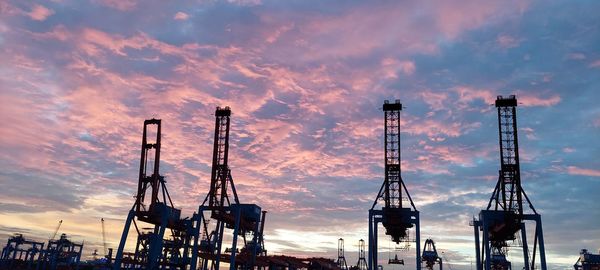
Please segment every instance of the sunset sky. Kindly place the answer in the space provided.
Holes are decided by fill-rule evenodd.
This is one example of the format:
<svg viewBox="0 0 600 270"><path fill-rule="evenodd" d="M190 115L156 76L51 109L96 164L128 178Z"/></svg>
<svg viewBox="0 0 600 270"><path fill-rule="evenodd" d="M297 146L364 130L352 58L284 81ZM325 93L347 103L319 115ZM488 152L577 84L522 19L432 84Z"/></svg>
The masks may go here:
<svg viewBox="0 0 600 270"><path fill-rule="evenodd" d="M230 165L241 202L257 204L268 211L265 238L269 254L336 257L337 238L345 238L348 262L355 265L358 239L367 239L367 213L383 180L383 100L400 99L405 106L402 116L402 176L422 217L422 240L432 237L453 270L468 270L474 257L473 230L468 221L486 206L496 182L499 166L497 116L493 103L497 95L517 94L521 166L523 186L543 220L549 268L569 269L583 247L596 252L600 247L600 1L313 1L241 0L219 1L63 0L39 1L0 0L0 175L0 246L14 233L20 232L34 239L48 239L60 219L64 220L60 231L69 234L75 241L85 241L85 257L101 246L100 218L106 219L109 247L116 247L136 188L143 119L162 118L162 171L176 206L187 216L198 208L209 188L215 106L232 107ZM388 259L389 240L381 238L381 260ZM398 253L403 258L414 256L413 251Z"/></svg>

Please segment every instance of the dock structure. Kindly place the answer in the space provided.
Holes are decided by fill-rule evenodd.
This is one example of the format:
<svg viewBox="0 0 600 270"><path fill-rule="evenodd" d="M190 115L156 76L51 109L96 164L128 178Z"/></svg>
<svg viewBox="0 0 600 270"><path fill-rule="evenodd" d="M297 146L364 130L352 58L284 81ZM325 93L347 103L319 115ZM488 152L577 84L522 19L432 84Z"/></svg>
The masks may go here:
<svg viewBox="0 0 600 270"><path fill-rule="evenodd" d="M210 184L206 197L190 217L182 217L180 208L176 208L160 170L161 142L161 119L144 120L143 125L137 190L133 204L127 215L116 254L112 258L112 248L107 248L104 218L101 218L103 252L106 257L95 263L81 264L83 244L71 241L64 233L55 239L63 220L60 220L51 238L47 243L27 239L21 233L10 236L0 255L0 270L110 269L115 270L143 269L150 270L220 270L223 265L231 270L369 270L382 269L379 259L378 231L380 223L392 242L409 246L415 244L416 270L426 269L433 270L436 265L443 270L442 259L432 239L427 239L421 252L420 215L402 177L401 168L401 125L400 116L403 106L398 99L392 102L386 100L383 105L384 180L368 213L368 250L363 239L358 242L358 262L348 267L345 255L344 238L338 238L337 260L318 257L305 258L267 254L264 238L267 211L253 203L242 203L238 195L229 164L230 130L232 113L230 107L216 107ZM476 264L476 270L511 270L513 265L508 259L508 251L513 248L522 248L523 270L547 270L545 248L540 214L536 210L521 185L516 109L518 103L515 96L503 97L498 95L495 105L497 109L500 156L499 178L488 204L470 224L474 229ZM592 254L583 249L573 270L600 270L600 255ZM405 258L389 255L388 264L405 264ZM126 252L126 241L135 238L135 250ZM533 222L533 234L527 230L526 222Z"/></svg>

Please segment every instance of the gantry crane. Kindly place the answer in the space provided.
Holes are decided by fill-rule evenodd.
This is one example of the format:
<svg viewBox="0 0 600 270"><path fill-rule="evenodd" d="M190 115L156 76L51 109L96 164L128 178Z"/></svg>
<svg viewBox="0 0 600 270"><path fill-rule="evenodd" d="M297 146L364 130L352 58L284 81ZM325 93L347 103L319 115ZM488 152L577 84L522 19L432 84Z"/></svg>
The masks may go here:
<svg viewBox="0 0 600 270"><path fill-rule="evenodd" d="M498 120L500 155L500 163L499 178L489 202L486 210L482 210L479 214L479 220L473 220L476 249L477 270L511 269L511 262L507 260L508 250L512 243L520 237L521 243L512 246L522 246L523 256L523 270L534 270L536 266L536 257L539 248L540 270L546 270L546 262L541 217L536 211L521 185L516 111L517 101L515 95L507 97L498 96L495 102L498 112ZM531 255L528 245L525 221L535 221L533 251ZM530 213L525 213L523 205L523 197L529 205ZM482 236L482 241L480 241L480 232Z"/></svg>
<svg viewBox="0 0 600 270"><path fill-rule="evenodd" d="M582 249L580 252L580 256L576 262L573 266L575 270L599 270L600 268L600 255L598 254L594 254L590 253L587 249ZM600 254L600 249L599 252Z"/></svg>
<svg viewBox="0 0 600 270"><path fill-rule="evenodd" d="M166 269L186 269L190 266L194 267L197 257L197 245L199 238L199 217L196 213L190 218L181 218L181 210L174 207L166 186L165 178L161 175L159 170L161 146L161 119L156 119L144 120L139 173L138 187L133 206L128 214L113 266L114 270L135 268L139 269L154 270L159 268ZM137 235L137 239L135 253L131 253L124 259L124 249L132 223L134 224ZM165 234L169 230L170 238L165 240ZM152 132L156 135L154 139L148 134ZM143 222L144 226L150 226L149 230L141 227Z"/></svg>
<svg viewBox="0 0 600 270"><path fill-rule="evenodd" d="M9 237L6 245L0 254L0 269L19 269L19 263L24 263L20 265L27 267L21 269L33 269L34 264L42 257L45 251L43 242L38 242L27 239L21 234L16 234L10 237Z"/></svg>
<svg viewBox="0 0 600 270"><path fill-rule="evenodd" d="M362 239L360 239L358 245L358 260L356 265L356 269L359 270L367 270L368 266L367 267L367 262L365 256L365 241Z"/></svg>
<svg viewBox="0 0 600 270"><path fill-rule="evenodd" d="M435 243L432 239L426 239L423 250L422 255L422 260L425 264L426 269L431 270L433 270L434 265L437 263L439 266L439 270L443 270L443 263L442 259L439 255L436 248Z"/></svg>
<svg viewBox="0 0 600 270"><path fill-rule="evenodd" d="M369 270L373 270L377 268L378 264L378 223L382 223L387 235L397 244L401 242L408 244L410 241L408 232L410 228L415 228L416 255L416 264L417 270L421 270L420 245L420 227L419 214L413 202L401 176L400 124L400 113L403 107L398 99L393 104L386 100L383 105L384 117L385 122L384 139L385 176L384 181L374 202L369 212L369 259L368 264ZM410 203L410 207L403 207L403 202L406 198ZM380 201L384 201L384 206L380 209L375 209ZM392 263L399 263L404 261L396 258Z"/></svg>
<svg viewBox="0 0 600 270"><path fill-rule="evenodd" d="M230 123L231 111L229 107L217 107L215 113L215 124L213 154L210 189L199 210L201 216L203 233L200 245L200 254L203 270L212 269L219 270L221 260L225 258L223 252L229 252L229 268L233 270L238 266L243 266L247 268L254 268L256 256L265 254L262 237L264 226L265 211L261 213L261 208L254 204L241 204L238 197L228 163ZM225 232L224 228L233 229L231 246L223 250L223 240ZM238 255L238 235L243 238L244 246ZM205 212L209 212L209 217L205 217Z"/></svg>
<svg viewBox="0 0 600 270"><path fill-rule="evenodd" d="M339 238L338 241L338 255L337 264L340 269L344 270L348 270L348 266L345 258L344 249L344 240L343 238Z"/></svg>

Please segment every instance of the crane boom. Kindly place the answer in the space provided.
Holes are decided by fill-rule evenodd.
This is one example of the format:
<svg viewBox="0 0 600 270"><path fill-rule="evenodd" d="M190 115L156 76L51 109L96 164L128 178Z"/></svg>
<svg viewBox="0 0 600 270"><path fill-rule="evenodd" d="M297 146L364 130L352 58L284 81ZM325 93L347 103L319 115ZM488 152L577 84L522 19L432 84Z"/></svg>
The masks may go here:
<svg viewBox="0 0 600 270"><path fill-rule="evenodd" d="M51 238L50 239L50 240L54 240L60 228L63 221L64 220L60 220L58 223L58 224Z"/></svg>
<svg viewBox="0 0 600 270"><path fill-rule="evenodd" d="M101 218L102 232L103 247L104 255L105 257L107 254L107 247L106 240L105 227L105 223L103 218Z"/></svg>

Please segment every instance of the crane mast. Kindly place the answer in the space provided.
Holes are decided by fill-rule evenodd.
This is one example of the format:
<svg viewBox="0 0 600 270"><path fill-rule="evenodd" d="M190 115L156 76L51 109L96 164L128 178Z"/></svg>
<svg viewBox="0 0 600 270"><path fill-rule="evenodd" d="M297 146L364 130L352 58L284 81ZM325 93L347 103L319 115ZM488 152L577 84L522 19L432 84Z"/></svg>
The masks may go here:
<svg viewBox="0 0 600 270"><path fill-rule="evenodd" d="M201 270L218 270L223 257L222 252L228 253L230 270L240 266L250 268L254 267L256 256L266 254L263 242L264 221L266 212L261 211L260 207L254 204L241 204L238 197L228 163L231 109L227 107L217 107L215 113L214 139L212 163L211 178L209 191L199 209L202 220L203 233L200 245L200 250L202 261ZM226 229L233 229L231 246L227 247L223 250L223 241ZM243 239L244 246L238 251L237 244L239 236ZM204 218L204 211L210 212L210 218ZM243 260L236 260L240 255Z"/></svg>
<svg viewBox="0 0 600 270"><path fill-rule="evenodd" d="M113 270L137 268L151 270L158 269L159 265L169 264L171 269L185 269L189 266L194 269L197 259L197 252L193 251L192 243L197 243L199 236L199 216L195 213L190 217L181 218L181 209L175 208L168 192L165 179L160 173L161 135L161 119L149 119L144 121L140 157L140 162L138 178L138 187L134 204L127 217L113 266ZM125 253L124 249L132 222L137 234L135 253ZM104 251L106 255L106 248L104 226L104 221L102 219L103 231ZM145 227L137 223L143 223ZM168 231L171 234L165 235Z"/></svg>
<svg viewBox="0 0 600 270"><path fill-rule="evenodd" d="M346 261L344 251L344 240L343 238L339 238L338 241L338 257L337 264L340 269L344 270L348 270L347 262Z"/></svg>
<svg viewBox="0 0 600 270"><path fill-rule="evenodd" d="M366 251L365 245L365 241L362 239L359 240L358 249L358 254L357 269L360 270L367 270L368 268L367 262L365 256L365 249Z"/></svg>
<svg viewBox="0 0 600 270"><path fill-rule="evenodd" d="M474 228L476 249L477 269L482 270L508 270L512 269L512 263L507 259L509 248L517 246L522 247L524 270L534 270L536 266L536 257L539 251L540 268L546 270L545 253L541 220L541 216L537 212L522 187L520 170L518 133L516 112L517 102L516 96L512 95L508 97L498 96L495 103L497 109L500 159L500 167L498 180L486 209L481 211L479 215L479 220L474 219L471 224ZM534 221L535 225L533 251L531 255L527 241L527 229L525 221ZM526 214L523 205L525 199L531 212ZM519 238L521 244L512 244ZM480 232L482 236L482 241L480 241Z"/></svg>
<svg viewBox="0 0 600 270"><path fill-rule="evenodd" d="M219 214L219 208L228 206L232 203L229 197L228 186L230 186L233 197L233 203L239 204L239 201L233 180L231 175L231 171L228 166L229 144L230 119L231 113L230 107L217 107L215 114L214 141L211 174L211 180L209 192L203 203L204 205L208 199L208 206L214 209L213 211L213 215Z"/></svg>
<svg viewBox="0 0 600 270"><path fill-rule="evenodd" d="M375 200L369 212L369 258L368 265L369 270L377 269L378 261L377 257L378 243L377 233L378 227L378 223L381 223L385 229L385 233L390 236L391 240L397 244L403 242L408 246L411 241L408 233L409 229L415 228L415 240L417 248L416 255L417 270L420 270L420 239L419 214L401 176L400 125L400 114L403 106L398 99L393 104L386 100L383 105L384 119L384 167L385 173L383 183ZM403 263L403 260L397 259L397 254L395 259L388 263ZM410 203L410 207L404 207L403 203L404 199ZM383 201L383 208L377 209L378 203Z"/></svg>

